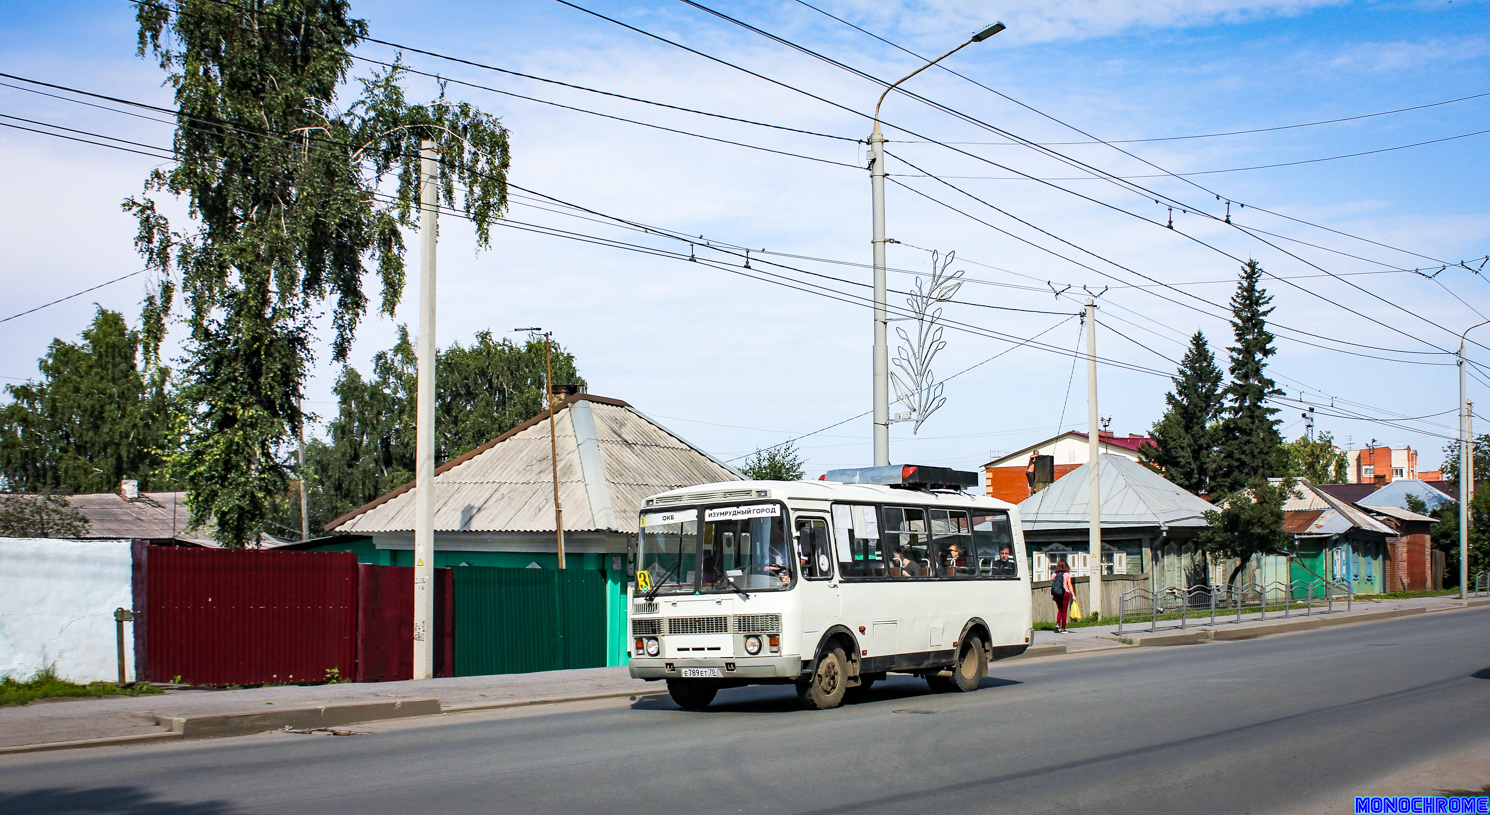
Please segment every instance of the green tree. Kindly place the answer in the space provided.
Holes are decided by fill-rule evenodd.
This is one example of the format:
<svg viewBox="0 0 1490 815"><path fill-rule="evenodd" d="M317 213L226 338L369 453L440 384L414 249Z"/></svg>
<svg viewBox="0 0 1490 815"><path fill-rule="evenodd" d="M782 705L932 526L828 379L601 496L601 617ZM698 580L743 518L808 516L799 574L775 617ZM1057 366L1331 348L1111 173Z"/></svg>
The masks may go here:
<svg viewBox="0 0 1490 815"><path fill-rule="evenodd" d="M1305 479L1316 484L1332 484L1347 483L1349 478L1347 457L1334 446L1332 434L1324 432L1314 441L1306 435L1284 445L1288 461L1288 474L1292 477Z"/></svg>
<svg viewBox="0 0 1490 815"><path fill-rule="evenodd" d="M796 447L791 443L756 450L738 470L748 479L759 480L794 481L801 480L804 474L803 462Z"/></svg>
<svg viewBox="0 0 1490 815"><path fill-rule="evenodd" d="M1234 584L1238 576L1255 555L1286 554L1293 537L1283 530L1284 515L1282 507L1295 488L1295 482L1289 478L1275 484L1260 478L1253 480L1245 489L1232 494L1221 503L1221 508L1203 513L1208 525L1199 532L1198 542L1212 558L1235 558L1238 562L1228 577L1227 585Z"/></svg>
<svg viewBox="0 0 1490 815"><path fill-rule="evenodd" d="M1471 442L1471 452L1476 484L1483 484L1490 473L1490 434L1481 434ZM1443 449L1444 461L1441 469L1443 480L1456 484L1459 479L1460 456L1459 441L1454 441L1445 445Z"/></svg>
<svg viewBox="0 0 1490 815"><path fill-rule="evenodd" d="M1229 347L1231 381L1225 391L1226 403L1217 441L1216 464L1212 487L1217 494L1239 491L1257 478L1282 477L1287 469L1287 458L1274 416L1278 410L1267 406L1268 400L1283 393L1266 374L1267 359L1277 353L1265 320L1272 311L1271 298L1260 285L1263 270L1254 259L1243 267L1238 288L1231 299L1232 321L1236 344Z"/></svg>
<svg viewBox="0 0 1490 815"><path fill-rule="evenodd" d="M1223 373L1216 363L1203 334L1198 331L1192 336L1190 346L1180 365L1177 376L1172 378L1174 389L1166 395L1167 411L1150 431L1155 444L1144 444L1139 451L1143 461L1161 471L1168 480L1197 495L1203 496L1210 493L1217 426L1223 405L1222 394Z"/></svg>
<svg viewBox="0 0 1490 815"><path fill-rule="evenodd" d="M1458 587L1460 553L1459 536L1459 516L1460 508L1458 502L1448 502L1427 513L1438 520L1431 528L1432 545L1445 553L1444 587ZM1490 570L1490 489L1475 490L1469 506L1468 564L1471 582L1479 571Z"/></svg>
<svg viewBox="0 0 1490 815"><path fill-rule="evenodd" d="M343 361L370 298L363 290L364 260L374 264L381 286L381 312L391 314L401 298L405 279L401 229L415 227L420 139L438 140L442 207L461 211L474 225L479 245L487 245L489 227L505 208L508 135L500 122L469 105L440 98L427 106L407 103L397 67L360 79L354 98L337 103L352 63L351 49L368 33L366 22L352 18L346 0L262 0L246 4L202 0L144 0L137 5L138 52L157 59L176 95L175 165L150 173L141 196L123 204L138 219L137 248L160 278L144 305L146 349L156 354L181 294L187 360L181 372L183 447L173 462L188 491L194 525L213 517L220 542L239 547L262 531L291 474L289 454L302 419L298 401L312 352L314 321L330 316L332 360ZM186 199L191 224L173 226L150 196L159 192Z"/></svg>
<svg viewBox="0 0 1490 815"><path fill-rule="evenodd" d="M99 308L78 344L55 339L39 362L41 381L5 386L13 400L0 409L0 477L9 491L103 492L118 489L124 478L139 480L141 488L156 489L169 485L163 459L169 444L171 398L167 389L167 372L159 366L139 364L140 335L129 327L120 313Z"/></svg>
<svg viewBox="0 0 1490 815"><path fill-rule="evenodd" d="M0 499L0 537L23 538L77 538L87 534L90 523L86 516L71 507L67 497L49 493L7 495Z"/></svg>
<svg viewBox="0 0 1490 815"><path fill-rule="evenodd" d="M375 355L371 377L365 378L354 368L345 368L334 387L339 410L327 427L328 439L308 442L306 474L312 531L321 531L326 523L381 496L415 477L416 357L406 328L401 325L395 346ZM437 354L436 435L436 465L470 451L544 411L545 343L541 338L529 338L521 345L483 330L470 345L453 344ZM555 383L587 388L572 354L555 344L552 361ZM273 522L279 534L299 533L299 491L286 490Z"/></svg>

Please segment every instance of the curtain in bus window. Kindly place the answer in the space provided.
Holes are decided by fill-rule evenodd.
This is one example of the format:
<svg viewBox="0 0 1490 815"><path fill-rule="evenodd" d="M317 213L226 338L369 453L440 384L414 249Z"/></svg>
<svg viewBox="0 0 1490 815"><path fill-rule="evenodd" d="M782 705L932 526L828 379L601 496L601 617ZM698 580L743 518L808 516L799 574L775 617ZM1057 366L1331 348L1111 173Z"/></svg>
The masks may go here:
<svg viewBox="0 0 1490 815"><path fill-rule="evenodd" d="M974 554L968 515L965 511L929 509L927 513L937 564L943 576L973 576L978 574L977 561Z"/></svg>
<svg viewBox="0 0 1490 815"><path fill-rule="evenodd" d="M837 534L837 547L840 574L845 577L882 577L887 573L880 537L876 507L860 505L833 505L832 510L834 527Z"/></svg>
<svg viewBox="0 0 1490 815"><path fill-rule="evenodd" d="M931 543L924 511L920 508L902 507L885 507L883 511L885 527L883 538L891 577L912 578L928 577L933 575Z"/></svg>
<svg viewBox="0 0 1490 815"><path fill-rule="evenodd" d="M982 576L1007 579L1017 578L1017 564L1014 558L1013 537L1007 512L974 512L971 521L975 551Z"/></svg>

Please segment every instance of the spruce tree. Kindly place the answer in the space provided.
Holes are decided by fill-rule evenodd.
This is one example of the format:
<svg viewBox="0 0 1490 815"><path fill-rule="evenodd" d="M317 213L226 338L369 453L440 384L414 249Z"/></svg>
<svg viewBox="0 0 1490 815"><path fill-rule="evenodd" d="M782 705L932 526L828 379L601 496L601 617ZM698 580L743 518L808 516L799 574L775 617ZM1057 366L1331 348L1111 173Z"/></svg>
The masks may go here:
<svg viewBox="0 0 1490 815"><path fill-rule="evenodd" d="M1222 395L1223 373L1218 366L1203 334L1197 331L1175 377L1171 378L1175 389L1166 395L1167 411L1150 431L1155 445L1144 445L1139 452L1145 462L1161 470L1168 480L1197 495L1207 495L1211 490L1214 442L1223 404Z"/></svg>
<svg viewBox="0 0 1490 815"><path fill-rule="evenodd" d="M1217 495L1243 489L1254 479L1281 477L1287 473L1287 456L1274 414L1279 411L1267 405L1268 399L1283 393L1266 374L1267 359L1275 354L1274 337L1268 330L1266 320L1273 310L1272 299L1259 284L1263 271L1254 259L1243 267L1237 291L1231 299L1232 322L1236 343L1229 348L1231 381L1225 392L1226 403L1217 443L1215 471L1213 475L1213 493Z"/></svg>

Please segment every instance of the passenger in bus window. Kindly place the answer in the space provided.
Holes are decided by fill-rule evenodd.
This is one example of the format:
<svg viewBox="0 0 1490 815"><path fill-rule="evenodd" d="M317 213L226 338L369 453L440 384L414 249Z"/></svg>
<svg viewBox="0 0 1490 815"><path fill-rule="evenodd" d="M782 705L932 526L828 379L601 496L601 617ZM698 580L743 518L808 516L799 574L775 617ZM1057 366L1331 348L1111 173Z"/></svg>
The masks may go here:
<svg viewBox="0 0 1490 815"><path fill-rule="evenodd" d="M953 543L948 546L945 555L944 562L945 574L950 575L966 574L966 554L959 543Z"/></svg>
<svg viewBox="0 0 1490 815"><path fill-rule="evenodd" d="M1006 546L1000 548L999 556L993 567L993 573L999 575L1010 576L1014 576L1017 571L1016 565L1012 557L1012 550Z"/></svg>

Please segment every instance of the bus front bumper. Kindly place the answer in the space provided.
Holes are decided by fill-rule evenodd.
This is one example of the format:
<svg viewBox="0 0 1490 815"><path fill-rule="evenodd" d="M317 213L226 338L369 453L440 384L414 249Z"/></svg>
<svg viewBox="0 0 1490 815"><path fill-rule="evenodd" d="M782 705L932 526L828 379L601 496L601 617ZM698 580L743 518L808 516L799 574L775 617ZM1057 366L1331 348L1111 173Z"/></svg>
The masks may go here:
<svg viewBox="0 0 1490 815"><path fill-rule="evenodd" d="M681 678L683 668L716 668L721 679L773 679L782 678L793 679L801 675L804 663L800 656L775 657L752 657L709 659L686 659L638 657L632 656L628 665L631 677L649 680Z"/></svg>

